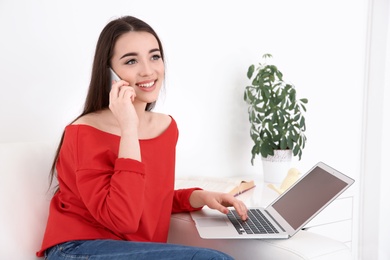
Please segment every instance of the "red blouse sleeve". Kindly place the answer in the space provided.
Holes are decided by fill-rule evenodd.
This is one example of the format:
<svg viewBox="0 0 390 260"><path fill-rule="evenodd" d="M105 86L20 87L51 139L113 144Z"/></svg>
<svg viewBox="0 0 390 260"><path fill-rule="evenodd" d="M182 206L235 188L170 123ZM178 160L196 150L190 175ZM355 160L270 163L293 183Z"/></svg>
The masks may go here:
<svg viewBox="0 0 390 260"><path fill-rule="evenodd" d="M105 170L81 169L77 171L77 185L79 188L80 195L87 208L91 214L98 222L112 230L122 233L133 233L138 230L138 227L143 210L144 204L145 181L144 174L144 165L138 161L130 159L118 158L115 163L114 173L109 170Z"/></svg>
<svg viewBox="0 0 390 260"><path fill-rule="evenodd" d="M145 165L141 162L132 159L118 158L114 151L118 150L119 141L103 142L102 138L98 138L90 131L79 131L78 127L74 127L69 136L68 149L62 149L63 155L62 159L66 159L66 156L71 157L74 163L75 171L75 184L81 200L95 220L104 226L114 231L124 234L133 233L138 229L142 213L144 208L145 188ZM107 147L111 145L116 147Z"/></svg>
<svg viewBox="0 0 390 260"><path fill-rule="evenodd" d="M183 189L175 190L174 193L173 203L172 212L173 213L187 212L199 210L203 208L203 207L198 208L194 208L190 205L189 198L193 191L196 190L202 190L199 188L191 188L189 189Z"/></svg>

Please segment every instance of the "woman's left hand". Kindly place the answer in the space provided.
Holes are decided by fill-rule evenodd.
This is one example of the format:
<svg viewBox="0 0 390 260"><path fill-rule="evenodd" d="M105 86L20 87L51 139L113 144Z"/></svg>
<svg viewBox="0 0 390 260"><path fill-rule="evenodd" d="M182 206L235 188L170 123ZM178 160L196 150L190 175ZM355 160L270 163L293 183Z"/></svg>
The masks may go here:
<svg viewBox="0 0 390 260"><path fill-rule="evenodd" d="M192 207L197 208L207 206L212 209L214 209L226 214L228 213L228 207L234 207L240 216L242 220L247 220L247 207L243 202L232 195L227 193L214 192L202 190L194 190L190 197L190 203Z"/></svg>

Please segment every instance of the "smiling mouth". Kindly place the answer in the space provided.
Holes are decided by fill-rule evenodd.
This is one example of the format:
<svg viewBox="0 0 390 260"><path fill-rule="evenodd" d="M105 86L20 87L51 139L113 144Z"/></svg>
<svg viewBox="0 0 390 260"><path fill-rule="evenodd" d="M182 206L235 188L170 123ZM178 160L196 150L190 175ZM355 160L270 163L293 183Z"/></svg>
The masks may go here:
<svg viewBox="0 0 390 260"><path fill-rule="evenodd" d="M137 84L138 87L145 88L151 88L153 85L154 87L155 81L153 81L148 83L142 84Z"/></svg>

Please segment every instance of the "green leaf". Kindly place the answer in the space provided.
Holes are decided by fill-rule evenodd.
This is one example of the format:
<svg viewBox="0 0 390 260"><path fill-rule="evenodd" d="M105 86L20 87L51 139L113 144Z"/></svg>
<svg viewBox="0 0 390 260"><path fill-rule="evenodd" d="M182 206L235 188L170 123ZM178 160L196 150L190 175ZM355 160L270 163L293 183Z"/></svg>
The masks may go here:
<svg viewBox="0 0 390 260"><path fill-rule="evenodd" d="M303 116L300 121L300 128L305 128L305 119Z"/></svg>
<svg viewBox="0 0 390 260"><path fill-rule="evenodd" d="M282 72L281 72L278 70L277 69L275 66L276 70L276 72L275 72L279 80L282 81L283 80L283 76Z"/></svg>
<svg viewBox="0 0 390 260"><path fill-rule="evenodd" d="M294 145L293 140L289 137L291 136L288 136L287 141L287 147L291 149L292 149Z"/></svg>
<svg viewBox="0 0 390 260"><path fill-rule="evenodd" d="M300 147L299 146L295 146L293 150L293 155L296 156L299 152L300 151Z"/></svg>
<svg viewBox="0 0 390 260"><path fill-rule="evenodd" d="M287 149L287 140L285 136L283 136L280 143L280 148L283 150Z"/></svg>
<svg viewBox="0 0 390 260"><path fill-rule="evenodd" d="M250 119L251 121L255 121L256 119L256 115L254 110L252 110L250 114Z"/></svg>
<svg viewBox="0 0 390 260"><path fill-rule="evenodd" d="M255 66L253 65L251 65L248 69L247 75L248 79L251 79L255 69Z"/></svg>
<svg viewBox="0 0 390 260"><path fill-rule="evenodd" d="M290 93L289 97L292 102L295 102L296 98L296 91L293 87L290 92Z"/></svg>
<svg viewBox="0 0 390 260"><path fill-rule="evenodd" d="M263 144L260 149L260 152L263 157L267 157L269 155L273 155L273 150L270 144L268 143L263 143Z"/></svg>
<svg viewBox="0 0 390 260"><path fill-rule="evenodd" d="M271 96L270 90L267 88L265 87L261 90L263 90L262 93L264 93L264 96L263 96L266 103Z"/></svg>
<svg viewBox="0 0 390 260"><path fill-rule="evenodd" d="M278 70L276 66L274 65L269 65L268 67L271 73L273 74L277 74Z"/></svg>
<svg viewBox="0 0 390 260"><path fill-rule="evenodd" d="M260 150L258 149L260 148L258 144L255 144L252 148L251 152L252 154L251 162L253 166L253 163L256 156L257 155L258 155Z"/></svg>
<svg viewBox="0 0 390 260"><path fill-rule="evenodd" d="M272 111L268 109L268 110L265 111L264 116L267 117L272 113Z"/></svg>
<svg viewBox="0 0 390 260"><path fill-rule="evenodd" d="M270 82L274 82L275 80L275 76L272 74L270 74Z"/></svg>

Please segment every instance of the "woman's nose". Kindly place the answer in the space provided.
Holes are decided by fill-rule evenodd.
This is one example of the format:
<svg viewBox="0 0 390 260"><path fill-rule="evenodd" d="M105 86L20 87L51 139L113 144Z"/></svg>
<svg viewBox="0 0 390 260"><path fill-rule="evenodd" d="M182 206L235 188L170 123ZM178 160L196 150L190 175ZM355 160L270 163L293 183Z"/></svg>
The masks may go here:
<svg viewBox="0 0 390 260"><path fill-rule="evenodd" d="M140 67L138 68L140 68L139 73L142 76L147 76L152 74L153 72L152 65L147 62L142 62Z"/></svg>

